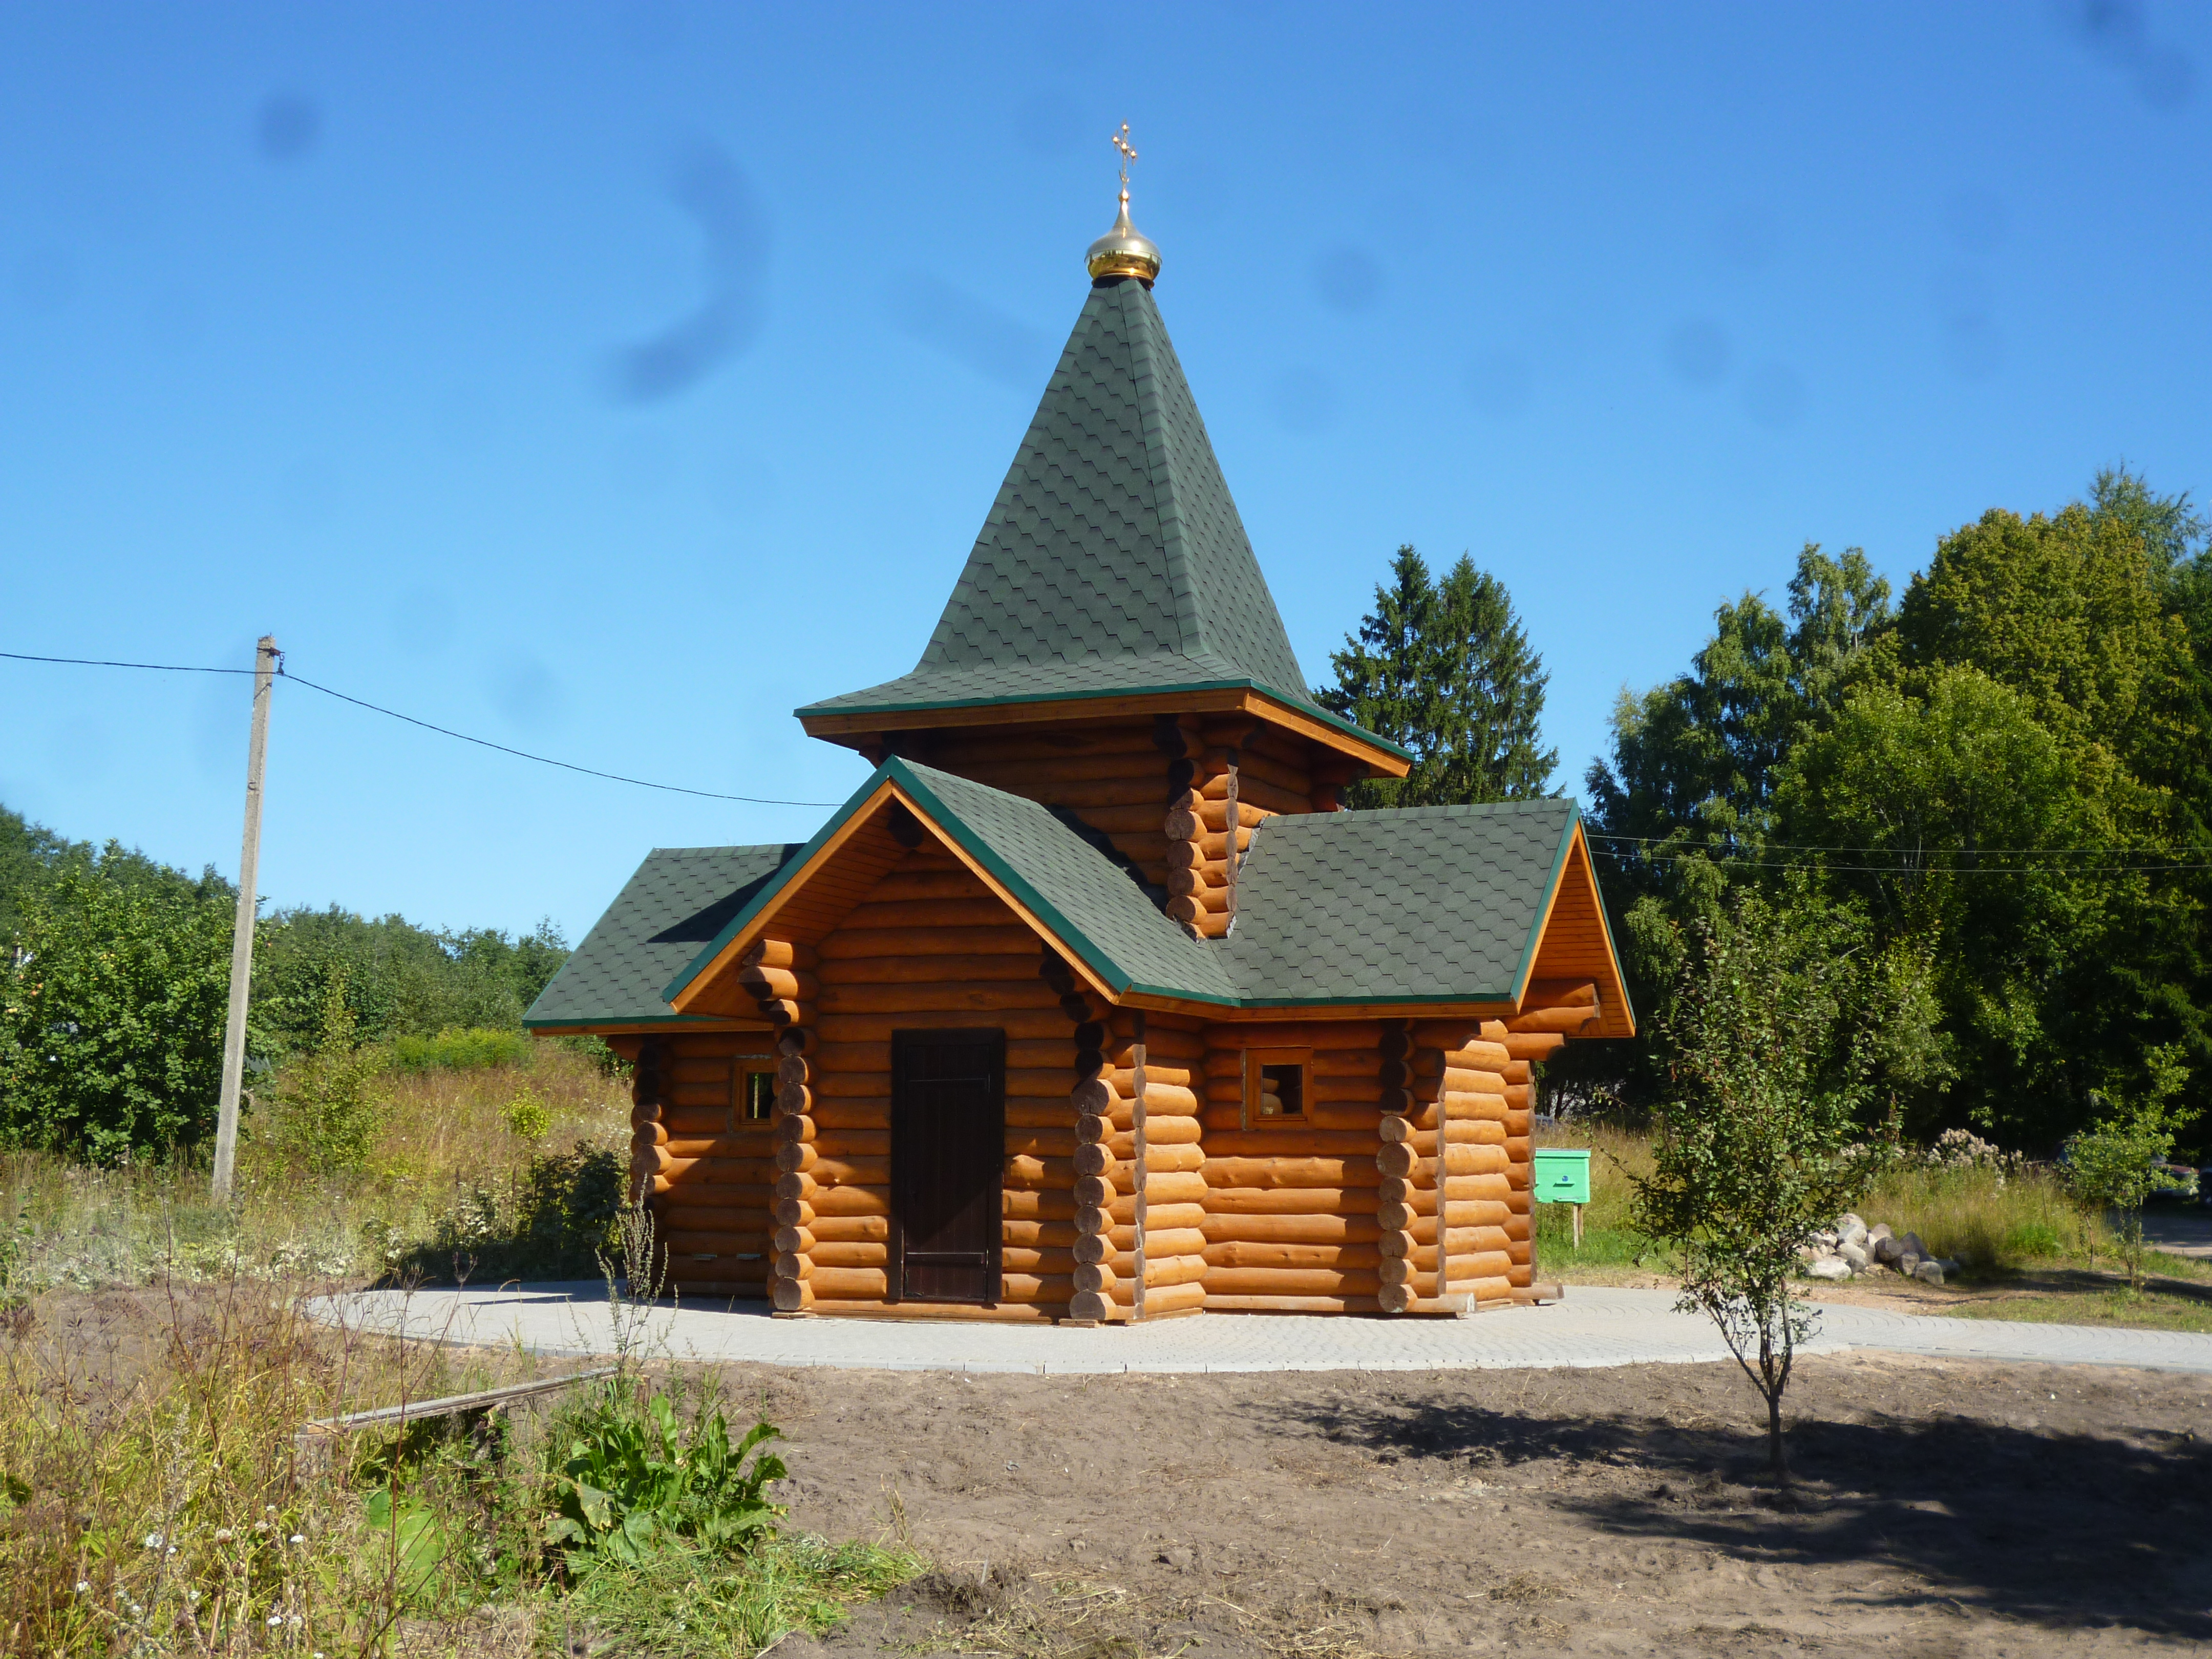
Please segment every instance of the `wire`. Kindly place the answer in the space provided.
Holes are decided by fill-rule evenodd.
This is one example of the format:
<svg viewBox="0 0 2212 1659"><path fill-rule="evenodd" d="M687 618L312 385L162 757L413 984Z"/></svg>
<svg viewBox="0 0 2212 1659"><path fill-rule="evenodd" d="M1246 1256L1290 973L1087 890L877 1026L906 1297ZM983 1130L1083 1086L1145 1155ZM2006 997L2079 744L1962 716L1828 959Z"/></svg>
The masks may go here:
<svg viewBox="0 0 2212 1659"><path fill-rule="evenodd" d="M78 665L90 665L162 672L237 675L252 675L258 671L251 669L167 665L41 656L0 651L0 658L30 662Z"/></svg>
<svg viewBox="0 0 2212 1659"><path fill-rule="evenodd" d="M360 699L280 669L280 678L345 702L443 735L517 757L598 778L656 790L708 799L755 804L830 808L838 804L727 794L636 779L527 752L436 725Z"/></svg>
<svg viewBox="0 0 2212 1659"><path fill-rule="evenodd" d="M1996 864L1966 867L1902 862L1887 864L1820 865L1827 872L1901 875L1925 874L2019 876L2045 871L2071 876L2112 875L2171 872L2200 872L2212 869L2212 862L2173 862L2081 866L2051 863ZM1765 860L1724 857L1712 861L1731 868L1809 869L1813 862L1806 860ZM1623 862L1673 863L1688 861L1697 854L1659 854L1599 850L1595 854ZM1960 851L1946 848L1938 853Z"/></svg>
<svg viewBox="0 0 2212 1659"><path fill-rule="evenodd" d="M2026 856L2039 858L2057 855L2112 854L2126 856L2154 850L2113 846L2057 848L2016 848L1972 849L1984 856ZM1875 854L1896 853L1897 848L1882 847L1839 847L1808 843L1789 843L1763 841L1758 843L1761 850L1784 850L1834 854ZM1650 846L1663 845L1674 838L1622 836L1585 830L1587 839ZM2177 850L2193 852L2212 852L2212 848L2191 845Z"/></svg>
<svg viewBox="0 0 2212 1659"><path fill-rule="evenodd" d="M436 733L520 758L600 779L654 790L707 799L749 804L829 808L839 804L728 794L637 779L524 751L446 727L377 705L293 674L284 665L281 652L275 676L353 705ZM160 672L252 676L258 670L63 658L0 651L0 659L46 664L99 666Z"/></svg>

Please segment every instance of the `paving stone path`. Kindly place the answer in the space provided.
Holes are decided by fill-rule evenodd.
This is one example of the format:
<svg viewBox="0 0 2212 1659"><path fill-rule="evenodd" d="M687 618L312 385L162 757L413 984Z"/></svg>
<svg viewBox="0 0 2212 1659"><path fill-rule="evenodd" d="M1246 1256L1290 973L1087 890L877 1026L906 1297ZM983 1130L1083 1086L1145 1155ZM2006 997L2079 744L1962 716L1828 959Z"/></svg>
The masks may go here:
<svg viewBox="0 0 2212 1659"><path fill-rule="evenodd" d="M1206 1313L1130 1328L1096 1329L925 1320L773 1320L760 1304L638 1310L633 1333L649 1352L678 1358L842 1368L1047 1373L1370 1370L1587 1367L1725 1360L1729 1354L1708 1320L1674 1312L1672 1291L1573 1285L1562 1303L1448 1321ZM617 1349L614 1316L603 1285L577 1282L478 1289L371 1291L320 1299L313 1312L328 1322L434 1341L520 1346L545 1355L603 1355ZM2212 1334L1923 1316L1858 1305L1825 1304L1811 1353L1880 1349L1948 1358L2120 1365L2212 1374Z"/></svg>

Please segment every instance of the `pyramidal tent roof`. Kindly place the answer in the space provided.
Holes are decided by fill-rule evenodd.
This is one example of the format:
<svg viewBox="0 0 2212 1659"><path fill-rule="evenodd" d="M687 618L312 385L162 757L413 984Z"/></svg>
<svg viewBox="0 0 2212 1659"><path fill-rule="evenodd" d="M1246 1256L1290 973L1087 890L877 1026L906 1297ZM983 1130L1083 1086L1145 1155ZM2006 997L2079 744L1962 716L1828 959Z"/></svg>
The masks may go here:
<svg viewBox="0 0 2212 1659"><path fill-rule="evenodd" d="M798 709L800 718L1180 690L1254 687L1385 749L1392 747L1314 703L1152 296L1139 281L1120 279L1092 288L1035 416L919 665L908 676Z"/></svg>

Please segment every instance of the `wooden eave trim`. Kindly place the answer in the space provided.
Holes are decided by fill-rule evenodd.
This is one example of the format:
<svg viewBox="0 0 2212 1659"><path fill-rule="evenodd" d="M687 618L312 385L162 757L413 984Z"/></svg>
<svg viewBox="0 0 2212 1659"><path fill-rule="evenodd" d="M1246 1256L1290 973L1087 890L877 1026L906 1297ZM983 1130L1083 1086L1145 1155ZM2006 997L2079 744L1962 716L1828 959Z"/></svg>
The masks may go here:
<svg viewBox="0 0 2212 1659"><path fill-rule="evenodd" d="M737 960L805 884L861 827L870 822L883 803L898 792L887 777L830 833L798 869L788 872L757 912L707 961L693 970L688 982L669 1000L671 1006L682 1013L700 1000L709 986Z"/></svg>
<svg viewBox="0 0 2212 1659"><path fill-rule="evenodd" d="M1287 702L1244 685L1185 690L1030 702L901 708L866 713L800 714L803 729L811 736L836 743L888 731L1138 717L1163 714L1232 712L1249 714L1355 760L1376 775L1398 779L1410 772L1411 762L1297 709Z"/></svg>
<svg viewBox="0 0 2212 1659"><path fill-rule="evenodd" d="M1577 849L1591 890L1592 900L1612 981L1601 988L1601 1027L1620 1024L1626 1029L1604 1033L1608 1036L1634 1036L1637 1024L1627 998L1626 977L1611 934L1601 890L1597 886L1595 868L1577 811L1563 841L1542 912L1532 929L1514 989L1516 1014L1526 1000L1534 981L1534 969L1556 902L1565 887Z"/></svg>

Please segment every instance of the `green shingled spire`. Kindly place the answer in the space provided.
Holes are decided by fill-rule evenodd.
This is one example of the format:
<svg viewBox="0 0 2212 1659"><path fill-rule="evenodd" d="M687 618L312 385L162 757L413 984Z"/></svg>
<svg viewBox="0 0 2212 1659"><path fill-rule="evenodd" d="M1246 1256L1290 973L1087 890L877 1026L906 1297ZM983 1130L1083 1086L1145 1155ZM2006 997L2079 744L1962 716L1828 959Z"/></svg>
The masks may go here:
<svg viewBox="0 0 2212 1659"><path fill-rule="evenodd" d="M1093 287L968 562L916 669L903 678L802 708L801 716L1250 684L1310 708L1310 696L1152 294L1140 281L1106 280Z"/></svg>

